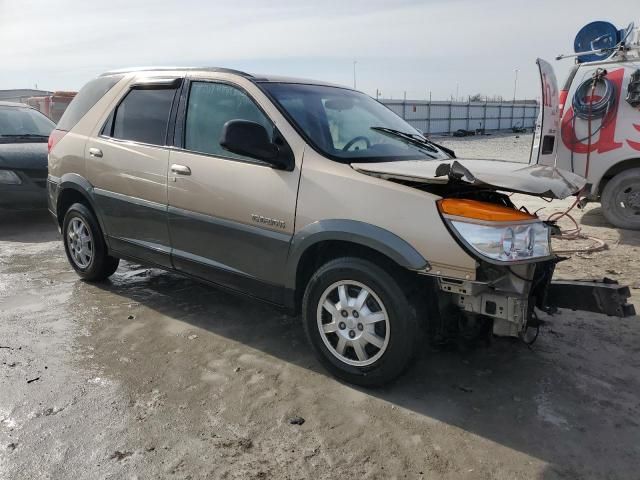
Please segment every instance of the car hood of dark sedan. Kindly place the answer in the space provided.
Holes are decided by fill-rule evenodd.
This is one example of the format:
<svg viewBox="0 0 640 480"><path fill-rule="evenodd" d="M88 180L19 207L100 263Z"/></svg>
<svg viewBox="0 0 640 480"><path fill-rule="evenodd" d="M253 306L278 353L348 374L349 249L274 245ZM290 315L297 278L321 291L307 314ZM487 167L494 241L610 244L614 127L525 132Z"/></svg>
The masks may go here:
<svg viewBox="0 0 640 480"><path fill-rule="evenodd" d="M0 168L13 169L47 169L47 156L48 152L47 143L16 143L6 144L0 143Z"/></svg>

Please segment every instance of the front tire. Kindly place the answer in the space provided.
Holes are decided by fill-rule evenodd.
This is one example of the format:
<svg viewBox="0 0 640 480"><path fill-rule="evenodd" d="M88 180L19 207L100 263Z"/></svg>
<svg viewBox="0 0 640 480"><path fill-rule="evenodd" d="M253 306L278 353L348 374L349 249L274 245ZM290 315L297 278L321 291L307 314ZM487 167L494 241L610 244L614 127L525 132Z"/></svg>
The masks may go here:
<svg viewBox="0 0 640 480"><path fill-rule="evenodd" d="M91 210L81 203L75 203L66 211L62 228L63 240L67 257L70 263L78 275L83 279L89 281L100 281L106 279L118 269L119 259L108 255L103 236L97 220Z"/></svg>
<svg viewBox="0 0 640 480"><path fill-rule="evenodd" d="M634 168L622 172L613 177L606 185L602 193L601 202L604 216L610 223L619 228L636 230L640 230L640 168Z"/></svg>
<svg viewBox="0 0 640 480"><path fill-rule="evenodd" d="M413 359L419 343L421 330L418 324L417 314L399 280L388 272L369 261L358 258L346 257L331 261L319 268L309 282L304 295L302 308L304 328L309 341L322 364L335 376L351 383L367 387L378 386L391 382L405 371Z"/></svg>

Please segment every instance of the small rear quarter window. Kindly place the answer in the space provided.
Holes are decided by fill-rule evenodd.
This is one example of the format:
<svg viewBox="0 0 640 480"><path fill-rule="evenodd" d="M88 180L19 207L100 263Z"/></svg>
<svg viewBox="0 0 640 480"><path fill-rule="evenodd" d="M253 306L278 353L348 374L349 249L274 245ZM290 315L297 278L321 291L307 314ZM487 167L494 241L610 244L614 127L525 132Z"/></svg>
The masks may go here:
<svg viewBox="0 0 640 480"><path fill-rule="evenodd" d="M57 125L57 129L67 131L71 130L102 97L117 83L123 78L123 75L108 75L110 76L99 77L86 84L79 92L68 106Z"/></svg>

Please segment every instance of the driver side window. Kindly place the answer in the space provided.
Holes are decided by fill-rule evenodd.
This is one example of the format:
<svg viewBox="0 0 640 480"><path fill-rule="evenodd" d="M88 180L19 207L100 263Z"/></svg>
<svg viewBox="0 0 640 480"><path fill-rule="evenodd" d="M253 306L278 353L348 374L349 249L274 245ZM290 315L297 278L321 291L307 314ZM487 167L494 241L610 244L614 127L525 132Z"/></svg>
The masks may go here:
<svg viewBox="0 0 640 480"><path fill-rule="evenodd" d="M227 151L219 144L225 123L231 120L246 120L258 123L264 126L269 134L273 135L274 125L257 106L249 96L239 89L228 84L208 82L193 82L190 88L186 116L184 148L191 151L225 157L234 158L255 162L253 159Z"/></svg>

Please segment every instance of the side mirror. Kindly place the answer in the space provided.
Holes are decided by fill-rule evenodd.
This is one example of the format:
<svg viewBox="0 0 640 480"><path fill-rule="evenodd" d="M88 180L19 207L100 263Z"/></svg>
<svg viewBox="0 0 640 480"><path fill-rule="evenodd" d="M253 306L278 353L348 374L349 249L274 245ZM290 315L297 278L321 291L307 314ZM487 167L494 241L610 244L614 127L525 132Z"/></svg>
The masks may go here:
<svg viewBox="0 0 640 480"><path fill-rule="evenodd" d="M281 155L280 148L269 139L269 135L264 126L258 123L250 121L237 119L226 122L223 128L220 143L223 148L231 152L264 161L278 168L289 169L289 161Z"/></svg>

